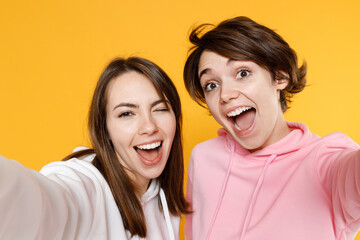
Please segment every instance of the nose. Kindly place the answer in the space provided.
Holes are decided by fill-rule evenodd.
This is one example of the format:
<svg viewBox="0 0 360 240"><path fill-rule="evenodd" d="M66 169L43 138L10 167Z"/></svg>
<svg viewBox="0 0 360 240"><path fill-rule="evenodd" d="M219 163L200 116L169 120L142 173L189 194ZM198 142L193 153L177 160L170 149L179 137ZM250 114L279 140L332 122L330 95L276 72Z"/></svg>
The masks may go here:
<svg viewBox="0 0 360 240"><path fill-rule="evenodd" d="M146 116L144 116L142 117L142 121L140 123L139 132L141 135L145 134L150 135L158 131L158 127L156 122L154 118L150 115Z"/></svg>
<svg viewBox="0 0 360 240"><path fill-rule="evenodd" d="M240 95L240 91L232 84L228 81L223 81L221 85L220 98L221 103L226 103L232 100L232 99L236 99Z"/></svg>

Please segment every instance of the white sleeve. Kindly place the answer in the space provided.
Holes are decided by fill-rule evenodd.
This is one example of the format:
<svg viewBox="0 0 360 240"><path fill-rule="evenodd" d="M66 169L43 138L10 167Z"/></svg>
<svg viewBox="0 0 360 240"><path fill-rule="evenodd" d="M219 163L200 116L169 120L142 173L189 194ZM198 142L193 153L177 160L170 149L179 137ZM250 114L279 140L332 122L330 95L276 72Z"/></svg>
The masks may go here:
<svg viewBox="0 0 360 240"><path fill-rule="evenodd" d="M100 185L96 179L89 176L90 171L86 172L78 171L66 163L62 162L49 165L44 171L45 176L38 172L26 168L16 161L10 160L0 156L0 239L91 239L95 239L95 236L107 239L106 227L105 206L103 192Z"/></svg>

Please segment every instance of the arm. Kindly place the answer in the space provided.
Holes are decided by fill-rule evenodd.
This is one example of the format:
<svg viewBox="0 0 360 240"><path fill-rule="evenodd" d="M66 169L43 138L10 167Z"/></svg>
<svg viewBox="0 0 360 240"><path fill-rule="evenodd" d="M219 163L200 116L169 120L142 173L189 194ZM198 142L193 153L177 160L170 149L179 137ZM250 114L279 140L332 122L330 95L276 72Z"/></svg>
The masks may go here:
<svg viewBox="0 0 360 240"><path fill-rule="evenodd" d="M336 216L334 221L338 224L340 224L344 221L346 230L355 231L359 230L360 222L360 150L355 151L351 150L345 150L338 153L334 156L341 160L334 161L331 171L332 178L331 182L333 206L334 212ZM338 154L340 156L335 156Z"/></svg>
<svg viewBox="0 0 360 240"><path fill-rule="evenodd" d="M1 214L0 223L0 239L86 239L90 231L95 210L96 203L92 196L95 191L94 186L91 182L85 180L86 176L80 173L68 171L67 177L65 174L52 175L47 177L35 171L26 168L17 162L0 157L0 210Z"/></svg>
<svg viewBox="0 0 360 240"><path fill-rule="evenodd" d="M42 197L42 191L40 185L36 183L39 181L37 174L35 174L30 170L26 169L17 162L9 160L3 157L0 157L0 211L2 216L0 219L0 239L32 239L41 238L40 234L43 222L42 218L43 212L43 205L46 200ZM59 216L59 222L62 222L63 216ZM63 206L59 206L59 210L63 210Z"/></svg>
<svg viewBox="0 0 360 240"><path fill-rule="evenodd" d="M339 133L335 133L323 138L324 139L322 145L318 148L316 157L317 161L317 169L320 180L329 198L332 209L333 221L335 229L336 235L340 237L344 237L344 235L353 234L359 229L360 223L360 153L359 146L345 135Z"/></svg>

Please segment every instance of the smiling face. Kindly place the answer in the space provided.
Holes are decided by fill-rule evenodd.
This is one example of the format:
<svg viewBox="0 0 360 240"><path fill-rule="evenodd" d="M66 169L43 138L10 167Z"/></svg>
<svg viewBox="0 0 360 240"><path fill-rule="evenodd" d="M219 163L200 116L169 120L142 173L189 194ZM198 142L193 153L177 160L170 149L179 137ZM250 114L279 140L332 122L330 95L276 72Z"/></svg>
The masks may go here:
<svg viewBox="0 0 360 240"><path fill-rule="evenodd" d="M106 120L107 128L117 156L120 162L126 170L130 178L139 190L139 195L142 195L146 190L151 179L156 178L162 173L168 159L175 133L176 123L175 115L169 104L162 101L151 81L143 75L134 71L130 71L115 78L110 82L107 92Z"/></svg>
<svg viewBox="0 0 360 240"><path fill-rule="evenodd" d="M279 91L287 86L287 80L281 80L274 82L269 71L250 61L241 61L231 60L216 53L211 51L205 50L200 57L198 72L201 85L203 89L206 103L211 113L217 122L228 131L231 136L243 147L251 151L263 148L279 140L288 134L289 130L283 115L279 101Z"/></svg>

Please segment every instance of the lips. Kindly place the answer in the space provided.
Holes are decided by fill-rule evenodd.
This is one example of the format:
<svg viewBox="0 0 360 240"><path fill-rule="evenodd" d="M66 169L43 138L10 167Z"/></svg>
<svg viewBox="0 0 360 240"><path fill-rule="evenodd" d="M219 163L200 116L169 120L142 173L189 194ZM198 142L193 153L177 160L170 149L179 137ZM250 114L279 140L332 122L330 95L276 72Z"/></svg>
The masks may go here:
<svg viewBox="0 0 360 240"><path fill-rule="evenodd" d="M149 166L157 164L159 162L160 162L162 155L162 141L157 141L148 144L144 144L135 146L134 148L136 151L140 159L144 164Z"/></svg>
<svg viewBox="0 0 360 240"><path fill-rule="evenodd" d="M231 111L226 114L228 118L230 118L233 123L235 127L238 131L244 131L250 129L253 125L255 119L256 113L256 109L252 107L248 106L243 106L235 109Z"/></svg>

